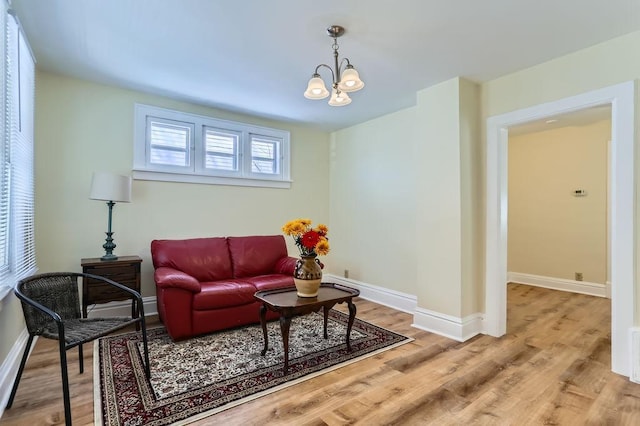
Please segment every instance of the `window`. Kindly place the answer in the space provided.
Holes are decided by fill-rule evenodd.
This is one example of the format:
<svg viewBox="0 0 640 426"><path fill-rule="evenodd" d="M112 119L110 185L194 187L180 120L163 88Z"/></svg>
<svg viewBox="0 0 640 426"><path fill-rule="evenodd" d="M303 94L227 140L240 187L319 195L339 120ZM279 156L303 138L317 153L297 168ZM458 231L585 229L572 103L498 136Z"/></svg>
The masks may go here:
<svg viewBox="0 0 640 426"><path fill-rule="evenodd" d="M137 104L135 108L135 121L133 178L137 179L250 186L260 186L282 188L290 188L290 165L289 144L290 134L286 131L174 111L146 105Z"/></svg>
<svg viewBox="0 0 640 426"><path fill-rule="evenodd" d="M33 163L35 67L29 46L16 18L5 10L3 1L2 27L6 35L6 50L2 49L2 67L0 71L2 83L2 132L0 157L0 299L20 280L36 271L34 233L34 167Z"/></svg>

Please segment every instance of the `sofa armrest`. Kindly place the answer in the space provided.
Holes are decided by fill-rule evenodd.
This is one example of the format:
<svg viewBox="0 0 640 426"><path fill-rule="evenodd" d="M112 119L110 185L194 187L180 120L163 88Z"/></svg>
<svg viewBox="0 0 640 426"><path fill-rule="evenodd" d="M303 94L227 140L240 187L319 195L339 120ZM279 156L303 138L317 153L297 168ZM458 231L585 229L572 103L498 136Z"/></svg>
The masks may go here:
<svg viewBox="0 0 640 426"><path fill-rule="evenodd" d="M157 286L163 288L179 288L195 293L199 293L201 289L200 282L193 277L181 271L167 267L158 267L154 273L154 279Z"/></svg>
<svg viewBox="0 0 640 426"><path fill-rule="evenodd" d="M296 263L298 259L293 257L288 256L282 258L277 261L274 270L275 273L286 275L293 276L295 269Z"/></svg>

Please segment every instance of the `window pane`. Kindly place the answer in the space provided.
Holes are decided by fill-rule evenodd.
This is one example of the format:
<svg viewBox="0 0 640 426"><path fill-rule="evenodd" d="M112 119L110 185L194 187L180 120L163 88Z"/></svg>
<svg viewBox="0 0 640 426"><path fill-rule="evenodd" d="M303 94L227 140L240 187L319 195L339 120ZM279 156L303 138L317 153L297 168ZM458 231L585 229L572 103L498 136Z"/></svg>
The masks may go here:
<svg viewBox="0 0 640 426"><path fill-rule="evenodd" d="M155 120L151 118L148 127L150 135L150 156L149 160L151 164L166 165L184 167L190 166L189 152L191 136L191 127Z"/></svg>
<svg viewBox="0 0 640 426"><path fill-rule="evenodd" d="M238 147L239 137L237 134L221 132L210 128L205 128L205 168L221 170L234 171L238 171Z"/></svg>
<svg viewBox="0 0 640 426"><path fill-rule="evenodd" d="M251 160L252 168L252 172L256 173L277 174L279 173L278 168L278 152L279 143L278 141L252 136L251 140L252 162Z"/></svg>

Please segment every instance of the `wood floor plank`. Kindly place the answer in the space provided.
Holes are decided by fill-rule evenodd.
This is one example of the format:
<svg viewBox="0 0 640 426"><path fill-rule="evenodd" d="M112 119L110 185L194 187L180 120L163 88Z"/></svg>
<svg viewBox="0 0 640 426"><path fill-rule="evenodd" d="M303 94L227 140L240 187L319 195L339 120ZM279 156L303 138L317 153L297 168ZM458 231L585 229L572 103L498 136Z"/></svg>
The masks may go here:
<svg viewBox="0 0 640 426"><path fill-rule="evenodd" d="M194 425L425 425L533 425L546 424L569 425L640 425L640 386L611 372L610 303L608 299L572 294L517 284L508 286L508 315L507 334L500 338L481 335L462 343L412 327L413 316L361 299L356 300L359 318L414 338L412 342L195 422ZM13 407L0 418L0 425L63 425L63 411L57 348L55 343L40 338L29 361ZM85 351L85 374L77 374L77 351L68 352L74 425L93 424L93 400L92 353L89 347Z"/></svg>

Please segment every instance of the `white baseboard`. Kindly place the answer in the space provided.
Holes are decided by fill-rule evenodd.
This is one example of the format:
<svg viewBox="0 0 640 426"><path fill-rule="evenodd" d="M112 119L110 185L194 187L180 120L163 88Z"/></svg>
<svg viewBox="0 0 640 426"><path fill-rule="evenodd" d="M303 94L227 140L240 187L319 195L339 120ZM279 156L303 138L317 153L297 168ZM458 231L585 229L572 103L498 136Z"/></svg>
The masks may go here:
<svg viewBox="0 0 640 426"><path fill-rule="evenodd" d="M0 418L1 418L10 396L10 393L17 375L20 363L28 337L29 336L26 327L20 334L0 367ZM32 351L38 338L35 337L31 349Z"/></svg>
<svg viewBox="0 0 640 426"><path fill-rule="evenodd" d="M330 274L323 274L326 280L359 289L361 298L411 314L415 317L412 326L427 331L459 341L464 341L478 334L483 332L483 315L478 313L462 318L458 318L417 307L417 296L403 293L366 283Z"/></svg>
<svg viewBox="0 0 640 426"><path fill-rule="evenodd" d="M602 284L582 281L578 281L520 273L512 272L508 272L507 276L508 282L524 284L557 290L590 295L600 297L607 297L607 292L606 285Z"/></svg>
<svg viewBox="0 0 640 426"><path fill-rule="evenodd" d="M131 301L118 301L116 302L111 302L103 304L89 306L87 316L90 318L98 317L121 316L131 316ZM143 297L143 302L145 317L157 314L157 305L155 296L149 296L147 297Z"/></svg>
<svg viewBox="0 0 640 426"><path fill-rule="evenodd" d="M417 297L413 295L408 294L392 290L366 283L351 279L345 278L331 274L323 274L323 277L326 281L341 284L358 289L362 298L410 314L414 314L417 306Z"/></svg>
<svg viewBox="0 0 640 426"><path fill-rule="evenodd" d="M477 313L461 318L448 315L422 308L417 308L414 317L414 322L411 326L430 332L447 337L460 342L463 342L483 332L483 314Z"/></svg>

